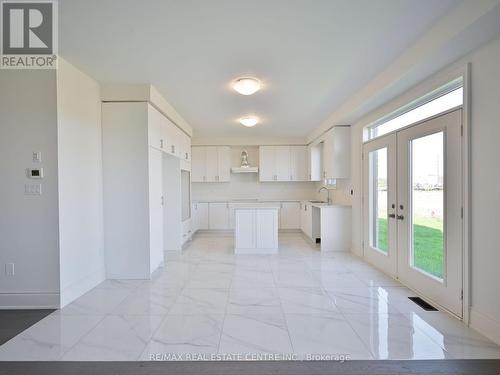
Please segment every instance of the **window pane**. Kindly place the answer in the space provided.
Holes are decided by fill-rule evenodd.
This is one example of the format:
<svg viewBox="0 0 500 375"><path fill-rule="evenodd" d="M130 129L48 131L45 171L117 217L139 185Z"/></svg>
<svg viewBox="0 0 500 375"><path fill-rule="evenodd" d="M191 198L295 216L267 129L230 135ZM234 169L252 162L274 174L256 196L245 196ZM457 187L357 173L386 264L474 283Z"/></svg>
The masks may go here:
<svg viewBox="0 0 500 375"><path fill-rule="evenodd" d="M417 122L433 116L463 104L463 87L461 87L452 91L418 107L390 120L384 123L371 127L368 134L369 140L394 131Z"/></svg>
<svg viewBox="0 0 500 375"><path fill-rule="evenodd" d="M444 140L444 132L438 132L412 141L411 155L412 191L411 207L412 217L412 266L441 279L443 278L444 232Z"/></svg>
<svg viewBox="0 0 500 375"><path fill-rule="evenodd" d="M387 148L383 148L369 153L370 179L370 227L370 246L379 250L385 253L388 251L388 231L387 188Z"/></svg>

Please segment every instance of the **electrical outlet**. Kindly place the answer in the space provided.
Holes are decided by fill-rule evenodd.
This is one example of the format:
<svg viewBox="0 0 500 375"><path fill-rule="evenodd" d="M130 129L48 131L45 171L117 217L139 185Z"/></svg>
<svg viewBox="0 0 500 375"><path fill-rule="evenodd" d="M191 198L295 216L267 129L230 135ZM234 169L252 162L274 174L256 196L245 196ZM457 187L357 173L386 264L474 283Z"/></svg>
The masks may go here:
<svg viewBox="0 0 500 375"><path fill-rule="evenodd" d="M5 266L5 274L8 276L14 276L15 274L15 267L14 263L6 263Z"/></svg>

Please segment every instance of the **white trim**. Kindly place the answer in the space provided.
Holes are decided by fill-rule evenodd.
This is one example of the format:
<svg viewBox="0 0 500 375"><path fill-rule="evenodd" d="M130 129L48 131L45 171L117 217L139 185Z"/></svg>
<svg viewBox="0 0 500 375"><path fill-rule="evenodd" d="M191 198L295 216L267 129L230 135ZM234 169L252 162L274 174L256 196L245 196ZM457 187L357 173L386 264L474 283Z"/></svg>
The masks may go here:
<svg viewBox="0 0 500 375"><path fill-rule="evenodd" d="M470 310L470 327L474 329L494 342L500 345L500 321L497 320L485 314L479 312L472 307Z"/></svg>
<svg viewBox="0 0 500 375"><path fill-rule="evenodd" d="M56 309L60 307L60 294L56 292L43 292L39 293L0 293L0 309L43 309L52 308Z"/></svg>
<svg viewBox="0 0 500 375"><path fill-rule="evenodd" d="M103 267L81 279L71 284L63 289L60 294L61 298L60 306L61 308L65 306L78 298L95 287L106 279L105 267Z"/></svg>

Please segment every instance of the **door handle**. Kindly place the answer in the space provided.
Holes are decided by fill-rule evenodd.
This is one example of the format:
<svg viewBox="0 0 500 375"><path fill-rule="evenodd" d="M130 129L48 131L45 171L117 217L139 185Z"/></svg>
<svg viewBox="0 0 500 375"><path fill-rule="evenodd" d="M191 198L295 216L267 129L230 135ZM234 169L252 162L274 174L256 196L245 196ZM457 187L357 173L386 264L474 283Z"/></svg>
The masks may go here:
<svg viewBox="0 0 500 375"><path fill-rule="evenodd" d="M404 215L397 215L397 219L400 220L404 220Z"/></svg>
<svg viewBox="0 0 500 375"><path fill-rule="evenodd" d="M390 218L394 218L392 219L396 218L396 215L394 214L389 214L388 217Z"/></svg>

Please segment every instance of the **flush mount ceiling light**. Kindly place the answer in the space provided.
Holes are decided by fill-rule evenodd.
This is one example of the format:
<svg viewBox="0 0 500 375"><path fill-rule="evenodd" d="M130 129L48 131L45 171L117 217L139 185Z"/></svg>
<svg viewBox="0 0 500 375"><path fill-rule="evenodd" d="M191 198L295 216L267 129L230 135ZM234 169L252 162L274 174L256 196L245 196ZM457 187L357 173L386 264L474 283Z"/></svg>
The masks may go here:
<svg viewBox="0 0 500 375"><path fill-rule="evenodd" d="M238 78L233 84L233 86L234 90L243 95L251 95L258 91L261 87L261 83L258 79L250 77L244 77L242 78Z"/></svg>
<svg viewBox="0 0 500 375"><path fill-rule="evenodd" d="M259 121L259 120L257 117L253 116L246 116L239 119L240 124L241 124L247 127L252 127L256 125Z"/></svg>

